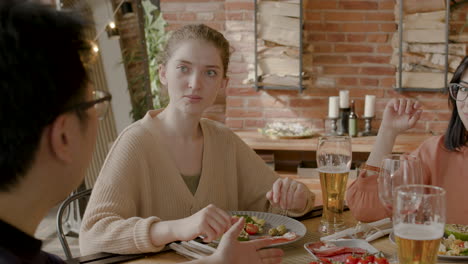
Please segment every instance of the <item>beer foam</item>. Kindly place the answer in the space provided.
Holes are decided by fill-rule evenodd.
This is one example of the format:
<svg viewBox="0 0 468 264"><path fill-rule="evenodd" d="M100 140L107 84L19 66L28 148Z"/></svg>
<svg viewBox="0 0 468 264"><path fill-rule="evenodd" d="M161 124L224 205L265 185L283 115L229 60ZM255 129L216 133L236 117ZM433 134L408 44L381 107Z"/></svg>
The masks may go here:
<svg viewBox="0 0 468 264"><path fill-rule="evenodd" d="M335 173L333 174L342 173L347 173L351 171L345 166L343 167L336 167L328 166L326 167L322 167L318 168L318 171L324 173Z"/></svg>
<svg viewBox="0 0 468 264"><path fill-rule="evenodd" d="M430 225L417 224L399 223L394 228L395 235L401 238L413 240L433 240L438 239L442 237L444 232L444 224L440 223L434 223Z"/></svg>

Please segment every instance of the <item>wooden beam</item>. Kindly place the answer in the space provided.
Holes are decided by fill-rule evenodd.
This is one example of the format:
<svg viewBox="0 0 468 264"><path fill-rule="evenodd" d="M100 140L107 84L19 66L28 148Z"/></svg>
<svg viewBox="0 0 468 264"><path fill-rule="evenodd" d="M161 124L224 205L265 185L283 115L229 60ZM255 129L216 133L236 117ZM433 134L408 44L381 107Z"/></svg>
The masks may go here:
<svg viewBox="0 0 468 264"><path fill-rule="evenodd" d="M299 47L299 42L300 38L299 34L299 30L294 30L268 26L266 27L261 28L260 32L259 37L265 40L273 42L279 44L288 46Z"/></svg>
<svg viewBox="0 0 468 264"><path fill-rule="evenodd" d="M414 53L428 53L445 54L445 44L425 44L409 43L407 46L407 51ZM466 52L467 46L466 44L458 43L450 43L449 46L449 54L452 55L462 56L466 56L467 54Z"/></svg>
<svg viewBox="0 0 468 264"><path fill-rule="evenodd" d="M445 87L444 80L445 75L443 72L439 73L427 72L402 72L402 86L405 88L418 88L439 89ZM453 74L448 73L448 80L452 79ZM398 72L396 75L397 82L398 84Z"/></svg>
<svg viewBox="0 0 468 264"><path fill-rule="evenodd" d="M428 29L413 29L411 30L404 30L403 35L403 40L407 42L414 43L445 43L446 39L446 34L445 30L439 29L430 30Z"/></svg>
<svg viewBox="0 0 468 264"><path fill-rule="evenodd" d="M445 10L445 0L404 0L403 3L403 7L404 13L409 14L427 12L435 11L440 10Z"/></svg>
<svg viewBox="0 0 468 264"><path fill-rule="evenodd" d="M259 5L259 12L264 15L278 15L283 16L294 17L298 18L300 14L300 8L298 4L289 3L272 1L262 1Z"/></svg>
<svg viewBox="0 0 468 264"><path fill-rule="evenodd" d="M261 14L260 17L260 23L262 27L266 27L264 26L270 27L281 28L290 30L299 31L300 27L299 28L300 23L298 18L293 18L284 16L272 15L265 15Z"/></svg>
<svg viewBox="0 0 468 264"><path fill-rule="evenodd" d="M294 76L298 76L299 74L299 60L297 59L269 58L259 59L259 65L261 69L264 74L269 74L283 76L289 75Z"/></svg>

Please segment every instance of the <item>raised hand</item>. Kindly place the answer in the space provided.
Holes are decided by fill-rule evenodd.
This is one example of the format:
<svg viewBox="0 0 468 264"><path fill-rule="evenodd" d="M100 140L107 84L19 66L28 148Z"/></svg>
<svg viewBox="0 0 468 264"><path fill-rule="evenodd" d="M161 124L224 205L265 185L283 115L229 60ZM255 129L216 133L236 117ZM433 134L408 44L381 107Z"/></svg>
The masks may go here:
<svg viewBox="0 0 468 264"><path fill-rule="evenodd" d="M304 184L288 178L280 178L274 182L271 190L267 192L266 197L274 207L278 207L284 210L291 210L300 211L305 209L310 192L308 188Z"/></svg>
<svg viewBox="0 0 468 264"><path fill-rule="evenodd" d="M384 129L388 129L397 134L405 131L413 127L419 119L422 112L420 103L411 99L393 99L388 102L384 111L383 118L381 126Z"/></svg>
<svg viewBox="0 0 468 264"><path fill-rule="evenodd" d="M205 242L210 242L222 236L231 226L231 216L221 209L211 204L189 217L178 220L178 227L176 230L177 234L175 236L179 240L186 241L191 240L199 236L203 236Z"/></svg>
<svg viewBox="0 0 468 264"><path fill-rule="evenodd" d="M283 254L283 250L274 248L266 249L262 249L275 243L275 240L271 238L254 240L245 242L239 242L237 238L244 226L245 219L241 217L237 221L224 235L215 253L202 263L213 263L236 264L242 264L246 263L253 264L272 264L281 263Z"/></svg>

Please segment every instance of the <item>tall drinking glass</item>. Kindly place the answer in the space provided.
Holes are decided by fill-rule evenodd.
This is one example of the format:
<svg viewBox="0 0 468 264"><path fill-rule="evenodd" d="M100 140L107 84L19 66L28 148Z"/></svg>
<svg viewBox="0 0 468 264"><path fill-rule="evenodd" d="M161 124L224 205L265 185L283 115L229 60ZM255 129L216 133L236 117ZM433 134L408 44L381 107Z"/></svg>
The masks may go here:
<svg viewBox="0 0 468 264"><path fill-rule="evenodd" d="M344 202L345 193L347 186L347 182L352 160L351 141L350 137L346 136L331 136L327 137L320 137L317 150L317 163L320 179L323 201L323 210L321 222L319 228L320 233L330 234L345 228L343 216Z"/></svg>
<svg viewBox="0 0 468 264"><path fill-rule="evenodd" d="M398 258L400 264L432 264L436 263L440 241L443 235L446 218L445 191L443 188L427 185L402 185L396 189L396 195L394 205L393 225L398 249Z"/></svg>
<svg viewBox="0 0 468 264"><path fill-rule="evenodd" d="M423 184L423 178L422 167L419 159L413 155L401 154L389 154L391 155L386 155L382 161L378 181L378 192L381 203L383 204L389 214L392 214L393 210L392 209L395 191L398 186L412 184Z"/></svg>

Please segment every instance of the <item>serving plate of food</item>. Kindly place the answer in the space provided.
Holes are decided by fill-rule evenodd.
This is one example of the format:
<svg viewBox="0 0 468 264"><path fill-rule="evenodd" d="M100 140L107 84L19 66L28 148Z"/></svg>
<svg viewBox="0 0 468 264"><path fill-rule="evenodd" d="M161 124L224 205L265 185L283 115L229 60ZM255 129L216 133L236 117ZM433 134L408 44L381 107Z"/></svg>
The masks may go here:
<svg viewBox="0 0 468 264"><path fill-rule="evenodd" d="M445 227L444 236L440 243L438 255L438 259L451 260L453 261L458 260L468 260L468 225L446 224Z"/></svg>
<svg viewBox="0 0 468 264"><path fill-rule="evenodd" d="M289 244L301 239L306 233L306 227L300 222L289 217L266 212L248 211L231 211L229 212L232 216L245 218L245 224L244 229L238 239L242 241L245 241L264 238L273 238L279 243L275 243L274 246Z"/></svg>
<svg viewBox="0 0 468 264"><path fill-rule="evenodd" d="M258 131L261 134L272 139L300 139L309 138L318 135L318 131L313 130L309 127L297 122L290 123L284 122L274 122L266 124L264 128L259 128Z"/></svg>
<svg viewBox="0 0 468 264"><path fill-rule="evenodd" d="M304 244L304 248L309 252L316 261L312 262L323 263L359 263L359 260L364 260L360 263L388 263L388 261L381 252L376 249L365 240L357 239L341 239L337 240L333 240L325 242L320 241L316 242L311 242Z"/></svg>

